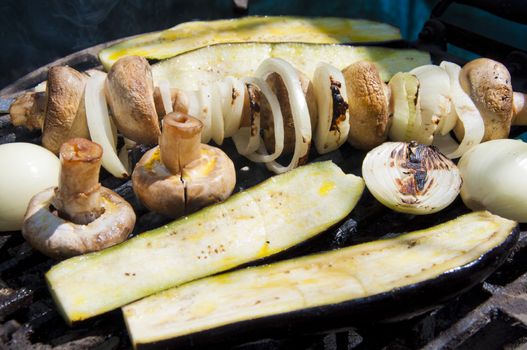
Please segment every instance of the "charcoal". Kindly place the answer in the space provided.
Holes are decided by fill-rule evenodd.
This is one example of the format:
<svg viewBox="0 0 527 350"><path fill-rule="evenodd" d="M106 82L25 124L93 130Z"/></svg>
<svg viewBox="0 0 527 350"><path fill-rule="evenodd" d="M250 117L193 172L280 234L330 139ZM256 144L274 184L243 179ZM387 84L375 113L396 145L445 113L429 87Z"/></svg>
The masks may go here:
<svg viewBox="0 0 527 350"><path fill-rule="evenodd" d="M7 316L18 310L31 304L32 300L33 293L30 289L24 288L17 289L7 288L0 288L0 319L3 319Z"/></svg>

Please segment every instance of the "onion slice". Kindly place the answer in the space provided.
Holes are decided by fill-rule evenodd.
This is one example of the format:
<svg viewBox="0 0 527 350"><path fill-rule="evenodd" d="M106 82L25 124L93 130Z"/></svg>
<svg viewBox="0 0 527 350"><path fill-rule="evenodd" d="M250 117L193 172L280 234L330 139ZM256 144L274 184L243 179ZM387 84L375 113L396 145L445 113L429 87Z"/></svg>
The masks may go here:
<svg viewBox="0 0 527 350"><path fill-rule="evenodd" d="M326 63L319 63L314 74L313 81L314 91L317 103L318 111L318 120L315 133L315 145L318 153L323 154L334 150L340 147L347 139L350 128L349 119L349 108L346 102L347 98L346 86L343 74L333 66Z"/></svg>
<svg viewBox="0 0 527 350"><path fill-rule="evenodd" d="M166 79L160 79L158 82L158 87L161 95L164 111L165 109L165 114L167 114L173 112L173 108L171 95L169 83Z"/></svg>
<svg viewBox="0 0 527 350"><path fill-rule="evenodd" d="M422 215L440 211L454 201L458 194L462 183L459 171L454 163L432 147L414 142L409 143L399 142L387 142L370 151L365 157L362 168L362 174L367 187L374 197L389 208L399 212Z"/></svg>
<svg viewBox="0 0 527 350"><path fill-rule="evenodd" d="M268 84L264 80L257 78L244 78L244 81L257 87L266 99L270 106L274 125L274 136L275 142L273 154L268 154L263 139L260 135L259 148L260 153L254 152L246 155L247 158L255 162L261 162L265 163L272 162L280 156L284 147L284 134L283 117L280 108L279 102L276 96L272 91Z"/></svg>
<svg viewBox="0 0 527 350"><path fill-rule="evenodd" d="M390 139L394 141L410 141L419 139L421 127L420 104L418 90L419 92L419 81L414 75L407 73L400 72L393 76L389 83L392 96L393 106L393 115L392 126L390 127L389 134Z"/></svg>
<svg viewBox="0 0 527 350"><path fill-rule="evenodd" d="M421 132L421 136L417 141L428 145L432 143L433 139L433 135L437 132L438 126L450 112L451 105L450 100L450 81L449 76L444 69L435 65L423 65L412 70L408 73L415 75L419 81L419 93L422 125ZM454 125L447 125L443 122L441 131L443 135L453 129Z"/></svg>
<svg viewBox="0 0 527 350"><path fill-rule="evenodd" d="M101 72L100 74L92 74L87 82L85 90L85 107L88 127L92 141L98 143L103 149L102 166L114 176L120 178L124 178L129 176L129 172L118 157L116 150L116 133L112 126L104 93L104 86L106 74Z"/></svg>
<svg viewBox="0 0 527 350"><path fill-rule="evenodd" d="M224 138L224 120L222 106L222 102L221 87L220 82L213 84L211 92L211 121L212 125L211 128L212 138L217 145L222 145Z"/></svg>
<svg viewBox="0 0 527 350"><path fill-rule="evenodd" d="M434 145L436 146L451 159L460 157L472 147L480 143L484 135L484 123L480 113L471 99L462 89L459 82L459 76L461 69L459 65L449 62L443 61L440 65L446 72L449 76L450 80L451 94L452 102L459 120L457 121L463 123L464 135L463 139L459 145L449 134L439 137L434 140Z"/></svg>
<svg viewBox="0 0 527 350"><path fill-rule="evenodd" d="M276 173L281 173L286 172L296 167L307 157L312 136L310 119L308 107L300 83L298 74L293 66L285 60L278 58L269 58L262 62L256 72L256 76L264 80L272 73L277 73L282 79L287 90L291 108L295 132L295 146L292 158L288 165L284 166L274 161L266 163L267 168Z"/></svg>
<svg viewBox="0 0 527 350"><path fill-rule="evenodd" d="M225 82L228 89L222 97L223 105L222 107L223 111L224 121L225 137L231 137L239 130L242 115L245 96L245 84L241 81L233 77L227 77Z"/></svg>
<svg viewBox="0 0 527 350"><path fill-rule="evenodd" d="M238 153L242 155L247 156L257 151L260 147L260 141L261 139L260 134L261 118L259 108L259 102L253 100L256 98L255 94L257 87L248 82L246 83L250 109L250 125L241 127L239 129L232 137Z"/></svg>
<svg viewBox="0 0 527 350"><path fill-rule="evenodd" d="M209 86L203 86L199 91L199 108L195 117L203 122L203 127L201 137L202 143L207 143L211 140L212 134L212 88Z"/></svg>

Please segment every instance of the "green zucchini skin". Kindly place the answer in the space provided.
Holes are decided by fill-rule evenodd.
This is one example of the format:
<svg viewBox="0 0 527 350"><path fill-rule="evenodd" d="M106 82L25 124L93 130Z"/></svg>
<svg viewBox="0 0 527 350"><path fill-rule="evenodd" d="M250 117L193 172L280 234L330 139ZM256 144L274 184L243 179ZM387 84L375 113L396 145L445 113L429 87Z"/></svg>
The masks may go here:
<svg viewBox="0 0 527 350"><path fill-rule="evenodd" d="M148 343L136 343L135 348L140 349L155 349L221 347L269 337L276 337L331 330L374 322L385 321L411 317L430 310L451 298L471 288L485 279L497 269L509 255L519 236L519 230L517 226L502 242L475 260L441 274L435 278L366 297L329 305L318 306L234 323L166 340Z"/></svg>

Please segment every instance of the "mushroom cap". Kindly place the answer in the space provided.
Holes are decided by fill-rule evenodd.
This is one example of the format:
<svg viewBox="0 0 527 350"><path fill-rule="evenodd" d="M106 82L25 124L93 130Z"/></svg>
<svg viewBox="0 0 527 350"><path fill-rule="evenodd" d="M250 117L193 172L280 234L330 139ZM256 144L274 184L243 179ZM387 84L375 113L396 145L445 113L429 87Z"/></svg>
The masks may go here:
<svg viewBox="0 0 527 350"><path fill-rule="evenodd" d="M51 187L35 195L30 202L24 218L22 233L31 246L48 256L57 260L104 249L124 241L132 231L135 223L136 217L132 207L121 197L114 192L104 187L100 188L104 213L92 222L86 225L75 224L60 217L50 211L50 207L55 195L55 188Z"/></svg>
<svg viewBox="0 0 527 350"><path fill-rule="evenodd" d="M186 191L186 212L190 213L198 210L209 204L224 201L230 196L235 186L236 180L236 175L234 166L232 161L221 149L204 144L200 144L200 149L201 157L195 160L189 164L183 169L182 176Z"/></svg>
<svg viewBox="0 0 527 350"><path fill-rule="evenodd" d="M84 91L88 76L70 67L64 66L56 66L50 68L48 73L47 94L47 102L42 137L42 143L44 147L57 154L62 143L73 137L78 137L89 138L89 132L87 124L84 102Z"/></svg>
<svg viewBox="0 0 527 350"><path fill-rule="evenodd" d="M236 180L234 165L228 156L221 149L204 144L200 144L200 158L186 165L181 174L171 174L161 161L159 145L146 153L137 164L132 175L133 187L137 196L144 205L151 210L162 214L168 217L175 218L198 210L207 205L224 200L229 197L234 188Z"/></svg>
<svg viewBox="0 0 527 350"><path fill-rule="evenodd" d="M154 101L154 91L153 80L150 66L145 58L137 56L128 56L120 59L113 65L107 76L105 87L105 91L117 128L125 137L142 144L156 144L160 133L160 129L158 117Z"/></svg>
<svg viewBox="0 0 527 350"><path fill-rule="evenodd" d="M390 115L389 110L389 97L386 91L386 85L382 80L376 67L373 63L365 61L359 61L345 68L342 72L345 79L348 98L350 121L350 127L348 139L349 143L356 148L366 150L371 149L383 143L387 138Z"/></svg>
<svg viewBox="0 0 527 350"><path fill-rule="evenodd" d="M486 58L479 58L465 64L460 73L459 81L464 91L469 94L482 116L485 126L485 133L482 142L494 139L507 138L509 134L513 112L513 92L510 73L504 65L496 61ZM461 123L455 129L456 135L460 138L464 137Z"/></svg>
<svg viewBox="0 0 527 350"><path fill-rule="evenodd" d="M288 91L282 79L278 73L272 73L267 77L266 81L275 95L277 96L283 118L284 132L284 145L283 154L288 154L294 152L295 142L295 131ZM263 137L266 148L269 152L273 153L275 144L273 119L270 106L265 98L261 98L261 124L263 131ZM307 76L302 72L297 70L301 87L307 102L310 118L312 130L315 130L317 122L317 108L313 85Z"/></svg>
<svg viewBox="0 0 527 350"><path fill-rule="evenodd" d="M169 217L178 217L184 215L185 211L185 189L180 174L173 174L165 167L161 161L161 153L158 145L144 154L140 160L136 165L132 175L133 188L136 195L139 199L149 210L157 212Z"/></svg>

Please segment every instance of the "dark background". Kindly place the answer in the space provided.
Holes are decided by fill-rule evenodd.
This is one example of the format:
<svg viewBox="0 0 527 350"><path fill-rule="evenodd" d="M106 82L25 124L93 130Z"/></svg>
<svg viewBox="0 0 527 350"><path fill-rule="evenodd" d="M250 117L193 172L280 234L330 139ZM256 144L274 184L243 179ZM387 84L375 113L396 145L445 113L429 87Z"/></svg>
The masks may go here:
<svg viewBox="0 0 527 350"><path fill-rule="evenodd" d="M100 43L136 34L168 28L181 22L200 19L205 20L236 16L231 0L197 0L193 1L177 0L0 0L0 89L27 73L43 65L68 54ZM248 14L275 15L340 16L372 19L386 22L398 26L406 39L414 40L429 15L435 0L381 0L345 1L295 0L291 1L279 0L251 0ZM453 21L472 28L477 28L498 40L508 42L527 49L527 29L523 26L514 25L500 21L480 11L469 11L463 6L457 6L448 12Z"/></svg>

